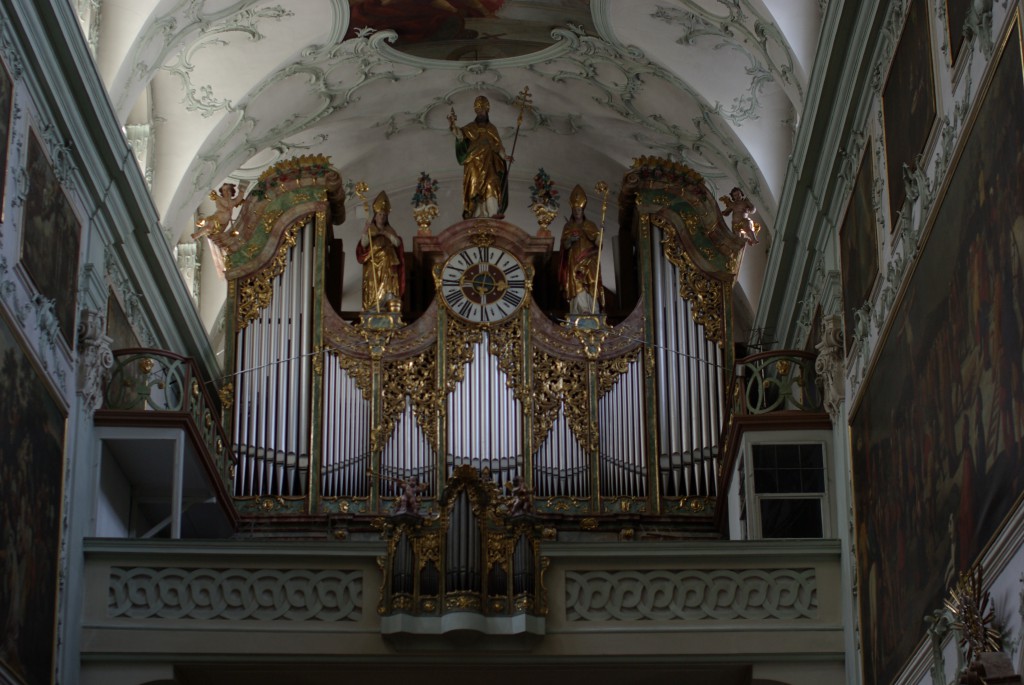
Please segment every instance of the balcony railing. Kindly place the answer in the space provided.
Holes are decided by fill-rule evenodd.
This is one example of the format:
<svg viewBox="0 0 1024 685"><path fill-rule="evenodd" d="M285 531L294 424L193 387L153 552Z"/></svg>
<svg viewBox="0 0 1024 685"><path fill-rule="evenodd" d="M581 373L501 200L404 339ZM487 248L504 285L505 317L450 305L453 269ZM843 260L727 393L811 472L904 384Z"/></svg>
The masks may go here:
<svg viewBox="0 0 1024 685"><path fill-rule="evenodd" d="M789 410L809 412L823 412L822 394L817 382L814 363L816 357L813 353L796 350L780 350L761 353L737 360L731 391L731 411L734 416L756 415Z"/></svg>
<svg viewBox="0 0 1024 685"><path fill-rule="evenodd" d="M191 426L224 483L230 488L236 461L230 442L222 427L220 419L220 403L206 387L193 360L165 350L135 348L114 351L115 362L105 391L103 409L115 412L152 412L164 415L179 415L190 420Z"/></svg>
<svg viewBox="0 0 1024 685"><path fill-rule="evenodd" d="M726 421L723 438L724 450L718 473L718 492L728 492L730 483L741 463L739 456L741 440L745 431L754 430L762 431L803 430L814 428L828 428L832 425L823 405L823 394L815 370L816 354L799 350L774 350L736 360L730 388L729 412ZM726 507L720 507L717 513L719 529L724 529Z"/></svg>

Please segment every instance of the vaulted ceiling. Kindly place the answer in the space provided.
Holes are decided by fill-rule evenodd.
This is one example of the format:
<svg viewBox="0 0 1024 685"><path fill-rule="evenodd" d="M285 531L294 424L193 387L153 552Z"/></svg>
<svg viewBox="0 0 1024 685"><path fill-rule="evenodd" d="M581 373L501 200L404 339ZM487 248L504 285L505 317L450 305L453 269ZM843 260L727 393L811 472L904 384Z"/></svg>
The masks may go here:
<svg viewBox="0 0 1024 685"><path fill-rule="evenodd" d="M395 207L408 206L420 171L439 180L440 227L460 219L461 178L446 117L453 108L463 124L472 118L472 100L480 93L491 98L491 117L511 150L517 121L516 95L528 86L534 107L523 116L512 164L510 219L529 227L529 187L542 166L565 195L576 182L589 189L603 179L615 189L634 157L657 154L687 164L705 176L718 196L739 185L755 201L763 224L771 228L804 104L825 0L104 0L77 4L117 114L142 158L165 230L173 242L191 232L196 210L224 179L250 180L277 160L303 154L327 154L347 181L365 180L373 193L387 189Z"/></svg>

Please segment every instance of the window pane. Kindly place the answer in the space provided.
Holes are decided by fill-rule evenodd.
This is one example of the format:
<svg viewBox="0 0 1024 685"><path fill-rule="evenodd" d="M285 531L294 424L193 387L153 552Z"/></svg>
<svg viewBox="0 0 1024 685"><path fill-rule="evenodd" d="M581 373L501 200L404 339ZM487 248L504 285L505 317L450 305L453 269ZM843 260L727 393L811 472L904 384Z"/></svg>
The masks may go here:
<svg viewBox="0 0 1024 685"><path fill-rule="evenodd" d="M822 468L816 469L807 469L802 472L802 487L801 492L808 493L817 493L824 492L824 472Z"/></svg>
<svg viewBox="0 0 1024 685"><path fill-rule="evenodd" d="M777 473L775 469L755 469L754 475L755 485L755 492L760 493L773 493L778 492L778 484Z"/></svg>
<svg viewBox="0 0 1024 685"><path fill-rule="evenodd" d="M824 481L823 452L821 444L782 444L780 445L754 445L752 451L752 460L755 471L755 490L759 493L824 493Z"/></svg>
<svg viewBox="0 0 1024 685"><path fill-rule="evenodd" d="M820 501L816 499L762 499L760 503L761 507L761 518L762 538L822 538L822 522Z"/></svg>
<svg viewBox="0 0 1024 685"><path fill-rule="evenodd" d="M775 449L775 445L754 445L752 449L753 463L755 468L772 468L776 466Z"/></svg>
<svg viewBox="0 0 1024 685"><path fill-rule="evenodd" d="M778 471L778 488L777 492L783 493L790 492L803 492L801 485L801 473L799 469L793 468L780 468Z"/></svg>
<svg viewBox="0 0 1024 685"><path fill-rule="evenodd" d="M776 445L777 462L778 468L800 468L800 445Z"/></svg>
<svg viewBox="0 0 1024 685"><path fill-rule="evenodd" d="M805 468L822 469L822 451L820 445L801 445L800 458L801 467Z"/></svg>

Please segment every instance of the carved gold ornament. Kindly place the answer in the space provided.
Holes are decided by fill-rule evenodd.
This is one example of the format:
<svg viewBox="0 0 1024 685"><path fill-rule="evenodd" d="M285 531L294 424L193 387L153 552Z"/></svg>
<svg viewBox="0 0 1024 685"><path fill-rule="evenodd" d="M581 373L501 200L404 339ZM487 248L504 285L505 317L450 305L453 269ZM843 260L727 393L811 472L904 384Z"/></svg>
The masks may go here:
<svg viewBox="0 0 1024 685"><path fill-rule="evenodd" d="M438 206L431 204L413 208L414 219L419 229L419 235L431 235L430 227L433 219L438 216Z"/></svg>
<svg viewBox="0 0 1024 685"><path fill-rule="evenodd" d="M230 409L233 405L234 393L234 386L232 382L228 382L218 391L218 395L225 411Z"/></svg>
<svg viewBox="0 0 1024 685"><path fill-rule="evenodd" d="M447 361L445 372L445 395L451 393L464 378L466 365L472 361L476 344L482 340L483 333L482 329L464 323L452 316L448 321L447 329L445 338L446 342L445 349Z"/></svg>
<svg viewBox="0 0 1024 685"><path fill-rule="evenodd" d="M537 219L538 227L537 237L547 237L551 235L549 227L557 215L557 210L548 208L547 206L537 203L530 206Z"/></svg>
<svg viewBox="0 0 1024 685"><path fill-rule="evenodd" d="M598 363L598 385L599 399L604 397L615 385L622 376L628 371L630 366L638 357L640 348L639 347L622 356L607 360L602 361Z"/></svg>
<svg viewBox="0 0 1024 685"><path fill-rule="evenodd" d="M437 419L440 409L441 401L440 394L436 388L436 348L431 347L415 357L384 363L382 390L385 399L382 419L389 427L388 436L398 417L405 409L405 395L409 396L415 418L422 431L432 445L437 446Z"/></svg>
<svg viewBox="0 0 1024 685"><path fill-rule="evenodd" d="M720 346L724 345L725 334L724 315L724 284L707 276L697 267L686 253L678 241L675 229L669 221L659 216L653 216L650 220L663 231L664 236L661 242L665 256L679 271L679 295L691 304L693 321L705 328L705 337Z"/></svg>
<svg viewBox="0 0 1024 685"><path fill-rule="evenodd" d="M523 328L519 317L514 317L505 323L490 330L488 334L488 352L497 358L498 367L507 377L506 383L513 391L514 396L520 403L526 403L530 396L529 388L525 387L522 363L523 357Z"/></svg>
<svg viewBox="0 0 1024 685"><path fill-rule="evenodd" d="M558 415L559 407L563 406L568 425L585 450L591 442L590 433L596 441L596 427L591 426L587 393L587 375L586 362L579 360L568 360L555 357L535 348L533 352L533 423L534 427L532 453L536 452L546 439Z"/></svg>
<svg viewBox="0 0 1024 685"><path fill-rule="evenodd" d="M968 570L961 573L955 586L951 589L949 598L945 600L945 606L954 619L953 627L961 634L960 645L966 649L966 663L970 664L981 652L998 652L1001 648L1001 634L993 625L995 613L991 603L990 593L983 590L983 571L980 565L973 571Z"/></svg>
<svg viewBox="0 0 1024 685"><path fill-rule="evenodd" d="M298 232L307 220L308 216L299 219L284 231L280 244L270 264L256 274L243 279L239 287L239 299L236 317L236 326L238 331L243 330L249 323L257 318L260 312L270 304L273 296L273 280L283 273L286 267L288 250L296 244Z"/></svg>

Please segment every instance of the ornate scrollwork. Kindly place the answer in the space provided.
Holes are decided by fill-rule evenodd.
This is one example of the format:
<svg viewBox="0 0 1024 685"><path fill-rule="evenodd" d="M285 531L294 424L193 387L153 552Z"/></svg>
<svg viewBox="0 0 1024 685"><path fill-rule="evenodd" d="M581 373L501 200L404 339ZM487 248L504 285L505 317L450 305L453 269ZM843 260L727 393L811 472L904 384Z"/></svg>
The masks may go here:
<svg viewBox="0 0 1024 685"><path fill-rule="evenodd" d="M598 391L599 399L604 397L615 385L621 376L627 372L631 363L637 359L640 348L639 347L626 354L615 358L602 361L598 363Z"/></svg>
<svg viewBox="0 0 1024 685"><path fill-rule="evenodd" d="M274 257L268 265L258 273L244 279L238 288L239 299L236 317L236 325L239 332L258 316L261 311L270 304L273 296L273 280L284 272L287 261L288 250L296 244L298 232L308 219L308 217L302 217L286 229Z"/></svg>
<svg viewBox="0 0 1024 685"><path fill-rule="evenodd" d="M487 548L486 567L488 570L497 565L507 571L511 566L512 548L510 537L505 536L492 536L487 539Z"/></svg>
<svg viewBox="0 0 1024 685"><path fill-rule="evenodd" d="M440 393L436 390L436 348L431 347L415 357L389 362L384 364L382 389L384 398L382 422L388 426L388 435L398 416L405 409L405 395L409 396L417 422L433 446L437 443L437 419L442 401Z"/></svg>
<svg viewBox="0 0 1024 685"><path fill-rule="evenodd" d="M533 392L534 429L532 451L536 452L547 436L558 414L559 407L563 406L568 425L581 445L588 451L597 444L597 427L591 424L587 391L587 364L581 360L570 360L554 357L538 349L533 350L533 371L534 375Z"/></svg>
<svg viewBox="0 0 1024 685"><path fill-rule="evenodd" d="M429 562L433 562L439 569L441 564L440 553L440 536L437 532L424 534L420 537L414 537L413 540L414 551L418 564L419 569L423 569Z"/></svg>
<svg viewBox="0 0 1024 685"><path fill-rule="evenodd" d="M446 357L447 361L445 377L445 395L452 392L464 378L466 365L472 361L475 345L482 340L482 330L462 323L454 317L449 317L446 335Z"/></svg>
<svg viewBox="0 0 1024 685"><path fill-rule="evenodd" d="M529 401L530 391L524 384L522 363L523 355L523 329L519 317L514 317L507 322L490 330L488 340L488 352L497 358L499 369L506 374L508 386L513 390L514 397L522 403Z"/></svg>
<svg viewBox="0 0 1024 685"><path fill-rule="evenodd" d="M366 401L371 401L372 397L372 365L370 360L353 357L343 354L333 349L326 350L335 356L340 367L355 381L356 385L362 393L363 397Z"/></svg>
<svg viewBox="0 0 1024 685"><path fill-rule="evenodd" d="M380 416L377 424L372 426L370 434L370 449L375 452L383 449L393 430L398 417L404 412L406 404L406 393L401 372L395 373L383 369L380 388L381 400Z"/></svg>
<svg viewBox="0 0 1024 685"><path fill-rule="evenodd" d="M470 232L470 238L472 243L477 246L489 246L493 244L496 236L496 225L492 222L486 220L482 220L477 222L473 229Z"/></svg>
<svg viewBox="0 0 1024 685"><path fill-rule="evenodd" d="M127 567L114 566L110 569L107 592L107 612L121 620L169 620L182 622L199 620L252 621L337 622L360 621L363 612L364 584L363 571L327 568L303 569L161 567L157 566Z"/></svg>
<svg viewBox="0 0 1024 685"><path fill-rule="evenodd" d="M694 321L704 327L706 337L720 346L724 345L725 336L724 313L724 284L705 275L695 264L679 243L674 226L662 217L653 215L652 222L660 228L664 234L661 242L665 257L679 269L679 295L692 304Z"/></svg>
<svg viewBox="0 0 1024 685"><path fill-rule="evenodd" d="M840 317L834 315L823 319L821 340L815 345L819 355L815 361L815 370L823 392L823 404L833 421L838 421L844 397L843 381L845 377L844 350L842 323Z"/></svg>

